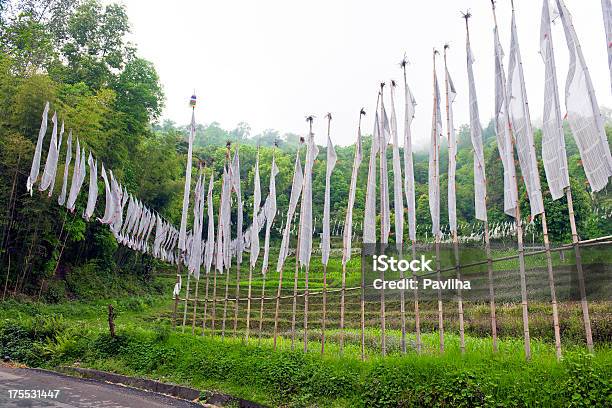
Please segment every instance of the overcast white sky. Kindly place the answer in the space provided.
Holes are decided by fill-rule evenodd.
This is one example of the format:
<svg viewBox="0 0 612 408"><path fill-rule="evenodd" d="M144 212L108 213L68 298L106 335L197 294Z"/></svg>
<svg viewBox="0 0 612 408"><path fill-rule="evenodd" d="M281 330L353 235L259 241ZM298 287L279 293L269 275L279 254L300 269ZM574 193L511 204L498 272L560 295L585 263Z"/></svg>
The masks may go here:
<svg viewBox="0 0 612 408"><path fill-rule="evenodd" d="M359 109L364 106L369 115L364 123L365 131L370 134L379 81L402 78L398 64L405 52L410 62L408 80L418 104L413 129L416 145L426 145L430 132L432 95L432 49L450 43L449 66L458 94L455 104L455 127L468 122L465 26L459 11L471 9L470 29L481 118L485 125L492 116L494 96L492 14L489 0L375 0L311 0L304 2L285 0L211 0L196 1L124 0L132 26L131 40L138 45L139 54L156 65L166 96L166 107L162 116L181 124L189 122L188 98L195 88L198 97L197 118L198 123L220 122L222 127L231 129L240 121L249 122L253 134L268 128L301 134L306 131L305 115L315 114L315 136L318 143L325 144L325 112L333 113L332 140L339 145L353 144L355 138ZM612 106L605 37L600 0L566 0L590 71L600 105ZM518 31L532 120L537 121L542 116L543 82L543 64L538 52L542 0L515 0ZM562 26L559 21L553 28L562 106L568 59ZM509 0L498 0L497 13L502 44L508 55L511 7ZM400 111L404 102L402 97L397 102ZM443 79L442 64L437 74Z"/></svg>

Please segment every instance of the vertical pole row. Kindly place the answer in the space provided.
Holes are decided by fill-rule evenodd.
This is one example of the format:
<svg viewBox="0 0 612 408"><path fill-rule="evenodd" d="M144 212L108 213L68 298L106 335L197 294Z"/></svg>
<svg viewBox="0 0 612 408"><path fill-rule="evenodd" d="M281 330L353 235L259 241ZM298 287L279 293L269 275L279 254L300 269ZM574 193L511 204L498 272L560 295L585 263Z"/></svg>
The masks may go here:
<svg viewBox="0 0 612 408"><path fill-rule="evenodd" d="M346 265L343 261L342 270L341 287L340 310L340 333L339 346L340 354L343 355L344 346L344 342L345 308L345 304L346 282Z"/></svg>
<svg viewBox="0 0 612 408"><path fill-rule="evenodd" d="M443 310L443 306L441 289L438 289L437 292L438 302L437 300L438 306L439 346L439 351L443 354L445 346L444 331ZM435 246L436 268L436 272L437 280L440 281L441 279L440 254L440 238L439 234L435 236Z"/></svg>
<svg viewBox="0 0 612 408"><path fill-rule="evenodd" d="M557 360L560 360L562 356L560 330L559 324L558 307L556 295L555 281L552 262L546 217L545 211L541 213L542 227L546 256L548 277L551 294L551 299L555 340L555 347Z"/></svg>
<svg viewBox="0 0 612 408"><path fill-rule="evenodd" d="M420 354L422 346L421 340L420 317L419 303L418 290L418 283L417 277L415 272L413 270L413 279L417 282L417 286L416 284L417 289L414 289L414 299L415 321L415 336L417 353ZM416 243L413 239L412 244L412 258L416 260Z"/></svg>
<svg viewBox="0 0 612 408"><path fill-rule="evenodd" d="M489 292L490 314L491 325L492 345L494 353L498 351L497 340L497 330L496 311L494 287L493 276L493 265L490 246L490 238L488 224L488 220L484 220L484 229L485 249L487 261L488 281Z"/></svg>
<svg viewBox="0 0 612 408"><path fill-rule="evenodd" d="M323 266L323 283L322 304L322 308L321 331L321 353L323 356L325 349L325 338L326 316L326 312L327 290L327 266L325 263Z"/></svg>

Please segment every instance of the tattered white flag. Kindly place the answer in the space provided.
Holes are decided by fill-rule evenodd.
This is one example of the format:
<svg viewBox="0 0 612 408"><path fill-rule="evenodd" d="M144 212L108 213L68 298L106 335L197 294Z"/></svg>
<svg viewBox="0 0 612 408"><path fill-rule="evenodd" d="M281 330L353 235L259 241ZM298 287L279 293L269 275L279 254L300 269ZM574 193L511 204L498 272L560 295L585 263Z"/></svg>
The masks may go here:
<svg viewBox="0 0 612 408"><path fill-rule="evenodd" d="M250 232L250 265L253 269L258 259L260 249L259 240L259 224L258 215L261 202L261 193L259 169L259 155L257 155L254 177L254 190L253 213L253 217Z"/></svg>
<svg viewBox="0 0 612 408"><path fill-rule="evenodd" d="M186 235L187 221L189 202L191 183L192 161L193 142L195 135L195 112L193 109L188 139L188 147L185 182L184 189L182 210L178 244L181 251L185 251L186 247L185 243Z"/></svg>
<svg viewBox="0 0 612 408"><path fill-rule="evenodd" d="M286 218L286 222L279 251L279 256L277 264L277 272L281 271L288 254L290 237L292 230L292 222L302 190L303 176L300 158L300 151L298 147L296 155L290 200Z"/></svg>
<svg viewBox="0 0 612 408"><path fill-rule="evenodd" d="M557 79L551 32L551 21L549 7L549 0L544 0L541 18L540 41L540 53L545 64L544 99L542 133L542 157L546 174L549 190L554 200L561 198L564 194L564 189L569 186L569 178L563 126L558 91Z"/></svg>
<svg viewBox="0 0 612 408"><path fill-rule="evenodd" d="M456 232L457 228L456 201L456 190L455 185L457 144L454 126L453 113L453 104L456 97L456 91L445 61L446 89L446 95L448 106L447 128L448 140L448 152L449 156L448 167L448 192L447 196L449 224L451 231Z"/></svg>
<svg viewBox="0 0 612 408"><path fill-rule="evenodd" d="M300 217L300 242L299 255L300 265L305 266L309 265L312 252L312 234L313 229L312 210L312 172L314 163L319 151L314 141L314 135L311 131L308 138L304 171L302 201Z"/></svg>
<svg viewBox="0 0 612 408"><path fill-rule="evenodd" d="M406 196L406 201L409 230L409 240L416 241L416 216L415 189L413 160L412 145L411 128L411 124L414 117L416 102L411 92L407 83L405 69L404 72L405 98L405 117L404 140L404 189Z"/></svg>
<svg viewBox="0 0 612 408"><path fill-rule="evenodd" d="M516 27L515 14L513 9L511 23L511 40L508 71L508 92L507 97L509 102L508 106L511 119L513 133L516 141L516 145L521 172L526 188L530 204L532 217L542 213L544 209L539 177L533 134L528 106L519 45Z"/></svg>
<svg viewBox="0 0 612 408"><path fill-rule="evenodd" d="M570 57L569 68L566 81L565 98L567 113L567 119L577 144L588 181L593 191L600 191L607 185L612 174L612 158L605 131L602 118L594 91L592 83L576 33L572 24L571 17L562 0L555 0L564 29Z"/></svg>
<svg viewBox="0 0 612 408"><path fill-rule="evenodd" d="M429 204L432 223L432 232L435 237L440 236L440 197L439 174L439 142L442 135L442 128L440 104L440 95L437 75L434 68L434 102L431 137L429 155L429 170L428 174L429 186Z"/></svg>
<svg viewBox="0 0 612 408"><path fill-rule="evenodd" d="M374 120L374 128L371 145L366 193L363 226L363 243L368 244L376 243L376 187L377 183L376 170L376 159L379 149L379 126L380 128L378 113L377 109Z"/></svg>
<svg viewBox="0 0 612 408"><path fill-rule="evenodd" d="M273 156L269 185L269 194L265 204L266 222L266 226L264 246L264 253L262 267L262 273L266 274L268 268L270 245L270 236L272 224L276 215L277 210L276 193L276 185L275 181L276 175L280 172L275 162L275 158Z"/></svg>
<svg viewBox="0 0 612 408"><path fill-rule="evenodd" d="M361 112L360 116L357 139L355 146L355 154L353 164L349 193L347 211L345 219L345 227L343 233L343 256L342 261L344 266L348 262L351 256L352 232L352 222L353 209L355 200L357 183L357 178L363 154L361 136Z"/></svg>
<svg viewBox="0 0 612 408"><path fill-rule="evenodd" d="M324 206L322 234L322 261L323 265L327 265L331 249L330 234L330 203L331 175L337 160L337 155L329 135L328 133L327 142L327 155L326 168Z"/></svg>
<svg viewBox="0 0 612 408"><path fill-rule="evenodd" d="M98 192L97 177L97 161L94 160L90 152L88 160L90 171L89 185L87 206L83 215L85 220L89 221L94 212L97 199Z"/></svg>
<svg viewBox="0 0 612 408"><path fill-rule="evenodd" d="M62 187L61 192L58 198L58 204L62 207L65 203L67 195L69 168L72 158L72 132L70 129L67 142L65 161Z"/></svg>
<svg viewBox="0 0 612 408"><path fill-rule="evenodd" d="M47 130L48 120L49 102L46 102L45 107L43 111L41 124L33 158L30 174L27 180L26 187L32 196L34 182L35 184L39 175L40 167L40 163L42 148L43 141Z"/></svg>
<svg viewBox="0 0 612 408"><path fill-rule="evenodd" d="M394 211L395 241L396 245L400 250L403 243L404 219L404 205L402 187L403 180L402 177L401 162L399 148L399 143L397 125L397 120L395 106L395 81L391 81L390 93L391 95L391 116L390 127L393 146L393 165L394 199Z"/></svg>

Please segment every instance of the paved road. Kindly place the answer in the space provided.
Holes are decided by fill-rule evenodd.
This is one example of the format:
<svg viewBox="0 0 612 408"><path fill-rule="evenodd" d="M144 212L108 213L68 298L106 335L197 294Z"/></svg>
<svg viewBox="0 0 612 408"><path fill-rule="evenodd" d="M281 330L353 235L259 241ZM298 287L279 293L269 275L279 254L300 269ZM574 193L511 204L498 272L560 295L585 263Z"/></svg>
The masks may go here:
<svg viewBox="0 0 612 408"><path fill-rule="evenodd" d="M59 374L20 368L12 368L0 367L0 407L59 407L63 408L88 407L95 408L126 408L201 407L201 405L153 393L95 381L64 376ZM58 398L21 399L11 398L9 390L59 390Z"/></svg>

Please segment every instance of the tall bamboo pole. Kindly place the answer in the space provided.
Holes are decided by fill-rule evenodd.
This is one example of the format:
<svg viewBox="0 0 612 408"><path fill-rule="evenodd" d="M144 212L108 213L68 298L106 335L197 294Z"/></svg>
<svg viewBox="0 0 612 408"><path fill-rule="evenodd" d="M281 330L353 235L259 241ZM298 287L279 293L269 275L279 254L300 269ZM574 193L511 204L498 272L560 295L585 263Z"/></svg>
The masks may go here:
<svg viewBox="0 0 612 408"><path fill-rule="evenodd" d="M360 303L361 313L361 360L365 362L365 266L364 257L362 254L361 271L361 299Z"/></svg>
<svg viewBox="0 0 612 408"><path fill-rule="evenodd" d="M194 297L193 315L192 322L192 335L195 335L196 315L198 300L198 295L199 279L197 279L196 282Z"/></svg>
<svg viewBox="0 0 612 408"><path fill-rule="evenodd" d="M222 329L221 338L223 342L225 335L226 322L227 314L228 297L229 291L229 284L231 267L227 267L226 270L225 290L224 301L223 314L222 325Z"/></svg>
<svg viewBox="0 0 612 408"><path fill-rule="evenodd" d="M549 239L545 210L541 215L543 236L546 254L548 278L550 287L554 330L555 340L555 347L557 360L560 360L562 356L560 330L559 324L558 307L556 294L555 283Z"/></svg>
<svg viewBox="0 0 612 408"><path fill-rule="evenodd" d="M309 277L310 261L305 266L305 279L304 302L304 322L303 345L303 350L306 354L308 347L308 317L309 295ZM307 120L309 123L309 138L312 137L312 127L314 116L308 116ZM302 205L304 202L304 198L303 196Z"/></svg>
<svg viewBox="0 0 612 408"><path fill-rule="evenodd" d="M236 282L235 303L234 312L233 333L233 337L236 337L237 333L238 319L239 310L240 294L240 273L241 263L237 259L236 264ZM242 237L238 237L238 239L242 239Z"/></svg>
<svg viewBox="0 0 612 408"><path fill-rule="evenodd" d="M327 261L323 265L323 279L322 302L322 308L321 331L321 355L323 355L325 350L325 340L326 318L327 296ZM330 112L325 116L328 120L327 136L330 137L330 126L332 117Z"/></svg>
<svg viewBox="0 0 612 408"><path fill-rule="evenodd" d="M213 287L212 302L211 323L211 335L214 336L215 334L216 312L217 290L217 276L218 272L216 268L217 267L214 267L213 278Z"/></svg>
<svg viewBox="0 0 612 408"><path fill-rule="evenodd" d="M485 198L484 200L485 220L483 220L484 226L484 232L485 252L487 261L488 281L490 311L492 342L493 351L498 352L497 339L497 330L496 313L495 296L493 280L493 269L490 245L490 239L488 223L488 219L486 219L488 199L486 191L487 191L487 181L485 175L484 182L484 191ZM466 28L466 37L469 44L469 27L468 20L472 14L468 11L462 14L462 16L465 20ZM482 168L484 173L483 163L478 162L477 165Z"/></svg>
<svg viewBox="0 0 612 408"><path fill-rule="evenodd" d="M434 134L433 140L435 152L434 153L434 168L438 168L439 152L437 126L436 107L439 102L434 88L434 98L432 122L432 131ZM439 346L440 352L444 353L444 333L443 310L442 295L441 290L439 287L437 291L438 305L438 316ZM436 272L436 278L439 282L441 280L440 255L440 232L438 226L438 231L435 232L435 244ZM439 52L434 49L433 54L433 69L434 87L436 83L436 56ZM436 183L439 192L439 174L434 174L434 181L429 181ZM438 201L439 199L439 193L438 194Z"/></svg>
<svg viewBox="0 0 612 408"><path fill-rule="evenodd" d="M202 330L202 336L204 336L206 327L207 315L207 308L209 300L209 278L210 274L207 270L206 275L205 292L204 309L203 313Z"/></svg>
<svg viewBox="0 0 612 408"><path fill-rule="evenodd" d="M585 284L584 274L582 266L581 256L578 235L575 218L572 195L571 192L571 187L566 188L566 193L570 223L572 234L572 241L575 253L578 279L580 297L581 299L581 305L587 345L588 350L592 353L594 351L591 326Z"/></svg>
<svg viewBox="0 0 612 408"><path fill-rule="evenodd" d="M253 267L249 260L249 280L247 294L247 305L246 320L246 324L244 338L247 343L249 342L249 332L251 329L251 296L253 288Z"/></svg>
<svg viewBox="0 0 612 408"><path fill-rule="evenodd" d="M344 336L345 314L345 307L346 285L346 263L343 262L342 269L341 285L340 300L340 316L339 351L342 356L344 349Z"/></svg>
<svg viewBox="0 0 612 408"><path fill-rule="evenodd" d="M518 186L515 170L513 173L512 186L517 199L515 211L515 216L517 235L517 241L519 260L519 267L521 291L521 299L523 323L524 341L525 356L528 361L531 357L531 354L528 309L527 292L526 282L524 251L523 236L523 230L519 204L518 199ZM512 142L511 149L513 160L511 164L516 167L514 156L514 138L508 110L507 102L505 107L507 124L509 131L509 136ZM494 0L491 0L495 28L497 29L497 24Z"/></svg>
<svg viewBox="0 0 612 408"><path fill-rule="evenodd" d="M188 271L187 274L187 282L185 299L184 303L184 307L182 325L182 330L183 334L185 332L185 328L187 313L188 304L190 288L190 279L191 275Z"/></svg>
<svg viewBox="0 0 612 408"><path fill-rule="evenodd" d="M264 273L262 277L262 286L260 303L259 320L258 342L259 344L261 341L263 325L264 300L265 296L265 290L266 274Z"/></svg>
<svg viewBox="0 0 612 408"><path fill-rule="evenodd" d="M422 344L421 340L420 317L419 303L418 290L418 282L416 272L413 271L412 277L416 282L416 289L414 289L414 299L415 321L415 336L417 353L421 353ZM416 243L413 239L411 247L412 249L412 259L416 259Z"/></svg>
<svg viewBox="0 0 612 408"><path fill-rule="evenodd" d="M381 184L381 253L385 253L387 241L385 234L385 221L387 216L386 211L386 201L388 198L383 191L383 179L387 176L384 172L383 161L386 162L387 158L383 154L383 144L386 144L384 132L384 127L379 124L380 150L379 149L380 165L379 169ZM380 291L380 314L381 336L381 353L384 357L386 354L386 308L384 286ZM382 107L384 104L384 97L383 92L385 84L383 81L380 85L380 98L381 116L379 120L382 121ZM384 283L384 271L381 267L380 278Z"/></svg>
<svg viewBox="0 0 612 408"><path fill-rule="evenodd" d="M457 289L460 341L460 350L463 355L465 352L464 320L463 304L461 287ZM452 124L450 118L450 111L449 88L448 75L445 75L446 99L447 136L449 156L449 167L451 160L451 154L452 150L450 137ZM459 261L458 236L456 226L451 230L453 243L454 252L455 268L457 279L461 282L461 275ZM447 73L447 51L449 47L447 43L444 47L444 60L445 70ZM454 179L452 183L456 183Z"/></svg>
<svg viewBox="0 0 612 408"><path fill-rule="evenodd" d="M401 339L400 343L401 353L404 354L406 353L406 328L405 305L405 290L400 288L400 309L401 331ZM400 281L404 282L404 272L402 268L400 268ZM403 252L401 244L399 247L399 255L400 259L403 259Z"/></svg>

